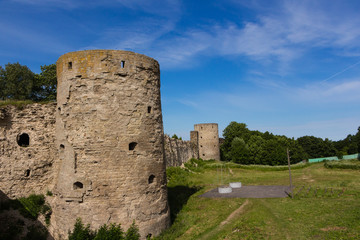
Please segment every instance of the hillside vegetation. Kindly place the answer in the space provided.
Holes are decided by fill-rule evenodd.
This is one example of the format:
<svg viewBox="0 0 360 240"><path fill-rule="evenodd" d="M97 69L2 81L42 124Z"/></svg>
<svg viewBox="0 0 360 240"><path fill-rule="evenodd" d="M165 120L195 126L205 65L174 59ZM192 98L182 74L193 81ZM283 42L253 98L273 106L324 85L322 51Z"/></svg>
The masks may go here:
<svg viewBox="0 0 360 240"><path fill-rule="evenodd" d="M353 135L349 134L345 139L337 141L310 136L304 136L297 139L287 137L273 134L268 132L262 132L248 129L246 123L238 123L233 121L223 131L224 142L221 146L221 160L244 164L275 165L283 165L287 164L287 150L290 150L290 159L292 164L297 163L312 158L336 156L341 160L343 155L354 154L360 152L360 126L357 133Z"/></svg>
<svg viewBox="0 0 360 240"><path fill-rule="evenodd" d="M360 239L360 170L352 169L330 168L325 167L324 163L306 164L299 164L293 167L292 174L293 183L295 187L294 198L252 199L245 199L235 198L231 199L221 198L209 199L198 196L222 184L227 184L231 182L240 182L244 185L289 185L289 175L285 167L279 170L279 167L239 166L212 161L208 162L193 160L186 164L186 169L175 167L168 169L168 178L169 199L172 215L173 225L156 239ZM360 166L360 161L354 160L351 164ZM220 165L223 170L221 179ZM337 161L337 165L341 165L341 161ZM343 164L350 164L348 161Z"/></svg>

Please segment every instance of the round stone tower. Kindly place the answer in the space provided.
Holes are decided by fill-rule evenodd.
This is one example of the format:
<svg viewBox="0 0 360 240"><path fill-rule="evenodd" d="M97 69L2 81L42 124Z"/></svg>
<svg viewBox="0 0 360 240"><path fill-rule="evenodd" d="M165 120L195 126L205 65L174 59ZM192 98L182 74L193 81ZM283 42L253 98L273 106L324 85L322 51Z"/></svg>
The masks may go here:
<svg viewBox="0 0 360 240"><path fill-rule="evenodd" d="M194 126L194 130L198 132L198 137L197 135L198 140L199 158L201 158L205 160L215 159L216 160L220 160L219 138L218 133L218 124L214 123L208 123L204 124L195 124Z"/></svg>
<svg viewBox="0 0 360 240"><path fill-rule="evenodd" d="M158 234L169 225L169 210L167 200L166 178L163 148L163 128L160 95L160 73L158 61L146 56L127 51L107 50L88 50L68 53L60 57L57 62L58 93L57 97L56 135L59 159L56 165L58 169L53 205L53 213L50 230L56 238L67 238L68 230L73 230L76 218L80 217L84 223L96 228L109 223L121 223L126 230L134 220L139 227L142 238Z"/></svg>

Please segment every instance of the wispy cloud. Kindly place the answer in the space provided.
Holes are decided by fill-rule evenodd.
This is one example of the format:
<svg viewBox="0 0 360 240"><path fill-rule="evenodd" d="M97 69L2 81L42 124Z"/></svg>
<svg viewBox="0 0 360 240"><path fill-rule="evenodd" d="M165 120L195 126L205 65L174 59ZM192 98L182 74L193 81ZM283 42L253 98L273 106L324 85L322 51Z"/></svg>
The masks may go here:
<svg viewBox="0 0 360 240"><path fill-rule="evenodd" d="M315 103L319 104L320 103L342 103L347 102L352 103L356 103L360 104L360 94L359 96L360 88L360 79L345 79L341 81L331 82L318 82L310 84L302 88L294 89L293 93L296 98L302 101Z"/></svg>

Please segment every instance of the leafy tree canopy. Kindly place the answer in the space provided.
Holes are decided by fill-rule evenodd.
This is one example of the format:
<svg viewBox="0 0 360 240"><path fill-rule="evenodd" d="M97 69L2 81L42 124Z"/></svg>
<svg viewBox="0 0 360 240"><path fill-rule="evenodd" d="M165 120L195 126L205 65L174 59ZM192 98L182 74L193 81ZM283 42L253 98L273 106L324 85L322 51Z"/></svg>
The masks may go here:
<svg viewBox="0 0 360 240"><path fill-rule="evenodd" d="M6 100L10 99L15 100L31 100L35 101L50 100L56 100L56 86L57 82L56 75L56 65L54 64L41 66L41 73L37 74L33 73L27 66L22 65L18 63L7 63L4 68L0 66L0 100Z"/></svg>

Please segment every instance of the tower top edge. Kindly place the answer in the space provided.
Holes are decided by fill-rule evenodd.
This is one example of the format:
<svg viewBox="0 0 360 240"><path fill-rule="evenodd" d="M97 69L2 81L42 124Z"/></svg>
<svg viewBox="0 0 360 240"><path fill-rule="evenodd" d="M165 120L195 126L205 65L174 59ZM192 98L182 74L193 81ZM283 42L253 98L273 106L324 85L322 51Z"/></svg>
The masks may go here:
<svg viewBox="0 0 360 240"><path fill-rule="evenodd" d="M198 124L194 124L194 126L209 126L214 125L218 126L218 123L200 123Z"/></svg>
<svg viewBox="0 0 360 240"><path fill-rule="evenodd" d="M62 59L63 58L79 56L94 55L109 54L120 55L124 55L133 56L139 58L145 58L148 60L154 61L157 62L155 59L150 57L143 54L137 53L132 51L122 50L102 49L96 49L92 50L83 50L68 52L61 55L58 59L58 61Z"/></svg>

